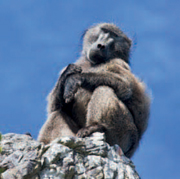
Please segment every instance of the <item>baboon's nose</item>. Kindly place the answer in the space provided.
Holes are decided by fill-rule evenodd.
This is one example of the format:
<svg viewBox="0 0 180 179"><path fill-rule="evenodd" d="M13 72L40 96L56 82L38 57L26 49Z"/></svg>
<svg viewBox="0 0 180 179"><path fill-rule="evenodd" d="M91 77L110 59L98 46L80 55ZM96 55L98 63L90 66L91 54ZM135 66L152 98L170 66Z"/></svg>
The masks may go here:
<svg viewBox="0 0 180 179"><path fill-rule="evenodd" d="M101 44L98 44L97 47L99 49L105 49L105 45Z"/></svg>

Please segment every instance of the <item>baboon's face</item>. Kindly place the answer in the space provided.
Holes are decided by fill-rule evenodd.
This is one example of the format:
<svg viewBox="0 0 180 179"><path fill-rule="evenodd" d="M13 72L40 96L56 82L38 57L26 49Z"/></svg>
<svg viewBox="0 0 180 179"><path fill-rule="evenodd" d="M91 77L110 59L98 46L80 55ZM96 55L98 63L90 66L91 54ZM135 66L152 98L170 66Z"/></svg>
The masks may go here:
<svg viewBox="0 0 180 179"><path fill-rule="evenodd" d="M117 57L122 58L126 61L125 57L126 58L128 58L130 46L131 46L131 42L125 34L113 24L109 24L105 23L103 24L99 24L94 27L90 28L86 33L84 37L83 52L86 56L89 61L93 64L96 64L103 63L113 58Z"/></svg>

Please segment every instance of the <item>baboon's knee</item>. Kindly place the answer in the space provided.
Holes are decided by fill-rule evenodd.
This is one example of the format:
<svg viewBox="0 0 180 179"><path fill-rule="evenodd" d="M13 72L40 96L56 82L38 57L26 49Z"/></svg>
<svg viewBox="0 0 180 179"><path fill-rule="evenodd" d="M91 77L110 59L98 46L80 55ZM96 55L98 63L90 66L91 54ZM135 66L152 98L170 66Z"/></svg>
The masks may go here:
<svg viewBox="0 0 180 179"><path fill-rule="evenodd" d="M92 121L96 121L98 124L100 121L102 122L108 118L117 117L119 112L119 103L117 98L114 92L111 88L104 86L100 86L102 87L99 87L94 91L91 99L88 105L87 118L88 122L91 123Z"/></svg>
<svg viewBox="0 0 180 179"><path fill-rule="evenodd" d="M112 107L113 109L118 107L116 106L120 106L118 104L118 99L113 89L107 86L100 86L102 87L98 87L93 94L93 98L95 98L96 102L101 103L99 104L101 108L101 105L103 109L110 110Z"/></svg>
<svg viewBox="0 0 180 179"><path fill-rule="evenodd" d="M112 95L115 96L113 89L107 86L101 86L97 88L96 88L94 92L93 91L93 96L97 97L98 95L99 97L101 96L104 98L102 99L108 98L110 98L108 97Z"/></svg>

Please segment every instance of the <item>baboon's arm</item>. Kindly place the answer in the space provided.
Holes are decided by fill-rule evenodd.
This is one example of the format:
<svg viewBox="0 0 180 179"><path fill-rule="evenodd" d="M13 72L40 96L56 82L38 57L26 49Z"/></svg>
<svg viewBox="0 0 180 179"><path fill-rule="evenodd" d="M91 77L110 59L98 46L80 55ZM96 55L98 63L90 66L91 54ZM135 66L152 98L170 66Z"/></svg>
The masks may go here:
<svg viewBox="0 0 180 179"><path fill-rule="evenodd" d="M133 76L123 75L122 77L119 75L114 75L114 74L110 72L102 73L93 73L89 72L91 73L86 73L76 74L69 77L67 79L65 83L64 96L64 97L67 103L68 102L72 100L74 95L76 92L78 87L81 87L88 90L92 91L99 86L108 86L112 88L119 99L124 100L128 99L131 96L132 92L133 80Z"/></svg>
<svg viewBox="0 0 180 179"><path fill-rule="evenodd" d="M57 110L62 110L65 105L65 101L63 97L64 93L64 88L65 82L68 77L69 76L74 74L81 73L81 68L73 64L71 64L66 67L66 68L59 77L59 78L54 88L50 94L49 93L48 99L49 103L48 106L48 110L50 113Z"/></svg>

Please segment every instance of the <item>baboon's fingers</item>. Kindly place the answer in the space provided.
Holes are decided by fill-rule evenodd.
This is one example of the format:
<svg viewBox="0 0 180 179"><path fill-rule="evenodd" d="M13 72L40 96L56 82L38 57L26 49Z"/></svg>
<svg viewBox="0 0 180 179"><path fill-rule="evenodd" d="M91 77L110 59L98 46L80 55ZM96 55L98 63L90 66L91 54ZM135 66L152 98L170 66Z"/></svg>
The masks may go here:
<svg viewBox="0 0 180 179"><path fill-rule="evenodd" d="M82 138L90 136L92 133L97 132L105 132L105 130L106 130L104 126L96 124L94 125L88 126L80 129L76 135L77 137L81 137Z"/></svg>

